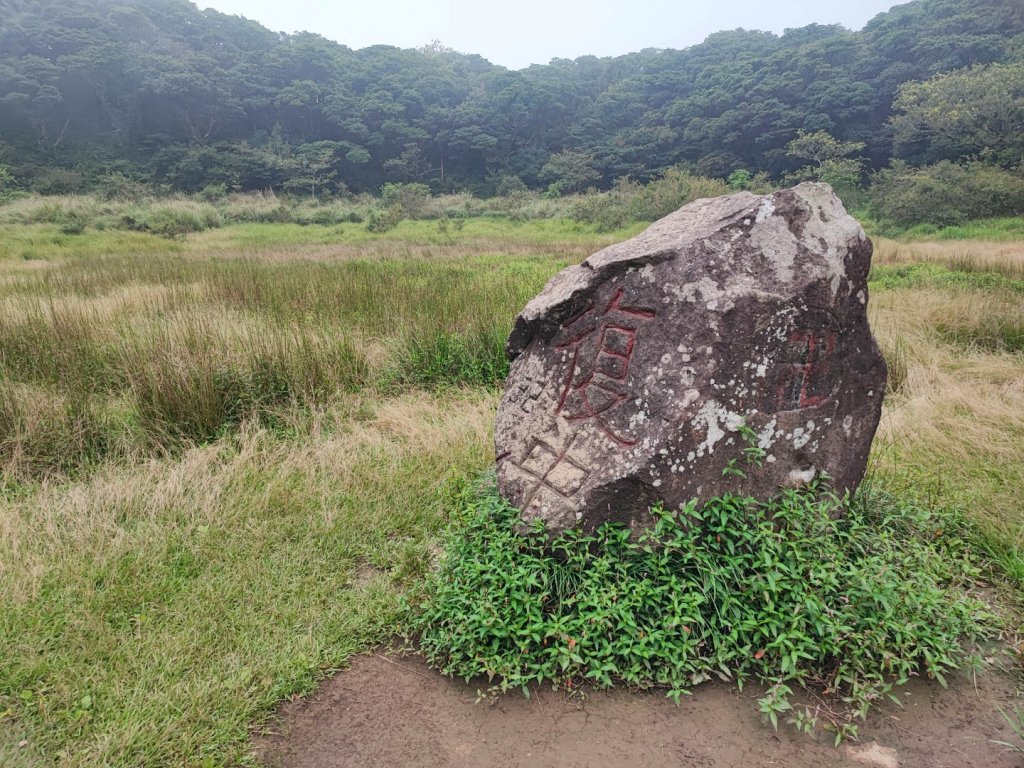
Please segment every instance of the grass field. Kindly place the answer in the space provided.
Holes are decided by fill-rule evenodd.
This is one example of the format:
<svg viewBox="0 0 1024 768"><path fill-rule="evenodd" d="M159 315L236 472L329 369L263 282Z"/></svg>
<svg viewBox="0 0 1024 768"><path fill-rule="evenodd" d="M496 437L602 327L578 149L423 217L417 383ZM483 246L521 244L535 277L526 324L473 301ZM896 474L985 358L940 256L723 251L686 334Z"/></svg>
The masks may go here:
<svg viewBox="0 0 1024 768"><path fill-rule="evenodd" d="M284 698L311 690L319 676L392 633L400 594L425 572L454 491L493 459L490 431L505 364L501 347L516 311L560 268L643 227L604 234L563 219L520 222L469 218L461 229L444 231L433 221L406 222L379 236L358 225L236 224L172 240L120 229L63 234L56 225L0 219L0 747L0 765L223 765L247 760L249 732ZM878 242L869 309L894 375L871 467L873 481L938 504L962 507L977 527L977 540L1012 578L1024 585L1024 241Z"/></svg>

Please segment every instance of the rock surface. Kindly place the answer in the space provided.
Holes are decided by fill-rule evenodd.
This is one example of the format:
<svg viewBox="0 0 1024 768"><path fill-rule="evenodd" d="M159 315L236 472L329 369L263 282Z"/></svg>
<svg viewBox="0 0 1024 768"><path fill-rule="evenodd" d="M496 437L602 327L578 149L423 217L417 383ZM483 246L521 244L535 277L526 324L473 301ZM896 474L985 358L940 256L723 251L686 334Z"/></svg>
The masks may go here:
<svg viewBox="0 0 1024 768"><path fill-rule="evenodd" d="M879 419L888 370L868 327L866 311L871 242L827 185L806 183L771 195L738 194L696 201L657 222L635 238L607 248L556 275L519 315L506 347L513 362L495 426L499 491L530 521L540 517L553 532L579 525L590 531L609 519L639 528L650 523L649 505L661 500L670 507L732 491L763 498L826 474L838 492L852 491L863 477L870 445ZM760 467L748 461L744 447L764 452Z"/></svg>

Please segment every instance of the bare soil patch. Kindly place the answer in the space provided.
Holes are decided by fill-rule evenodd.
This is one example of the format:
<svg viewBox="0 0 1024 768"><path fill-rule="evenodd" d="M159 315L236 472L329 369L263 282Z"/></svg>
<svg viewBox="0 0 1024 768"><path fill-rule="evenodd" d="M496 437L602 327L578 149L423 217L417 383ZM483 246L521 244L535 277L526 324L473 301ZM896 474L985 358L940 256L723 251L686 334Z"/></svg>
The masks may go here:
<svg viewBox="0 0 1024 768"><path fill-rule="evenodd" d="M903 708L887 702L879 706L860 727L860 742L833 748L830 734L802 735L787 725L776 732L761 722L756 702L759 691L720 684L703 684L676 706L660 692L592 691L576 698L542 687L530 695L510 694L492 703L477 703L477 685L450 680L429 669L419 657L374 655L355 658L350 669L325 682L314 696L282 705L277 718L253 743L259 763L273 768L325 768L391 766L410 768L470 767L601 768L759 768L773 766L828 768L871 766L878 768L1020 768L1023 759L991 741L1015 738L996 708L1010 709L1015 698L1015 682L1009 674L992 669L982 674L950 677L948 690L933 681L916 680L898 692Z"/></svg>

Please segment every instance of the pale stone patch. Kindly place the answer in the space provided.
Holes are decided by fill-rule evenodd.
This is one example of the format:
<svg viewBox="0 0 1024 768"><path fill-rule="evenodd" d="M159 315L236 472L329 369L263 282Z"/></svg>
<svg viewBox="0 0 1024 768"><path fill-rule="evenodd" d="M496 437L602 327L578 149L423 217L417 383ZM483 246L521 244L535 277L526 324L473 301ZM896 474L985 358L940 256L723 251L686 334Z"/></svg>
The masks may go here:
<svg viewBox="0 0 1024 768"><path fill-rule="evenodd" d="M900 768L900 763L897 752L891 748L881 746L873 741L860 746L847 745L844 750L848 758L856 763L874 768Z"/></svg>

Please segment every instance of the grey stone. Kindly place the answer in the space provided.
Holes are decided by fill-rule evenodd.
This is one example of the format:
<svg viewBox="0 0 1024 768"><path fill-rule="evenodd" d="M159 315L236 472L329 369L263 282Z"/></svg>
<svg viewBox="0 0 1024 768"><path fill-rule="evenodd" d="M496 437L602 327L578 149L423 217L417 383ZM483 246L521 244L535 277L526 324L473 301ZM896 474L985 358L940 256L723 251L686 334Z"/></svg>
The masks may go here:
<svg viewBox="0 0 1024 768"><path fill-rule="evenodd" d="M540 517L553 532L579 525L590 531L609 519L639 528L651 524L649 506L658 501L675 508L694 498L702 501L729 491L763 498L826 474L838 492L853 491L863 477L885 390L887 369L867 322L867 277L873 244L826 184L807 184L761 197L747 192L690 203L626 242L610 246L556 275L519 315L506 347L512 364L495 426L499 491L521 510L524 523ZM743 449L754 444L764 453L760 467L748 462Z"/></svg>

